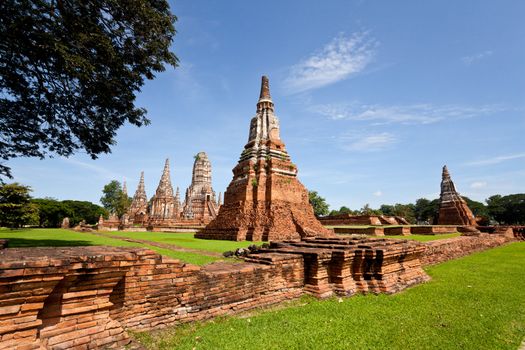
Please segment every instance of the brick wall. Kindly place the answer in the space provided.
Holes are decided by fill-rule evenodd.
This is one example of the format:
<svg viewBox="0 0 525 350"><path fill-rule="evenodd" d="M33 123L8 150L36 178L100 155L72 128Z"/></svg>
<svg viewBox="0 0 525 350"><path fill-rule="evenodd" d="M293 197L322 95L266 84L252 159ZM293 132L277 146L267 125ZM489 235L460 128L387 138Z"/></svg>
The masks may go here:
<svg viewBox="0 0 525 350"><path fill-rule="evenodd" d="M94 247L77 247L73 248L17 248L0 250L0 349L77 349L119 347L126 345L130 341L125 329L141 330L158 328L182 322L200 320L271 304L298 297L303 293L304 269L302 256L292 255L267 256L264 263L229 264L221 263L199 267L161 256L150 250L134 248Z"/></svg>
<svg viewBox="0 0 525 350"><path fill-rule="evenodd" d="M515 240L514 238L501 234L496 234L480 233L482 234L471 236L463 236L446 239L431 241L425 243L426 249L421 258L422 265L430 265L454 259L471 254L475 252L484 250L496 247Z"/></svg>

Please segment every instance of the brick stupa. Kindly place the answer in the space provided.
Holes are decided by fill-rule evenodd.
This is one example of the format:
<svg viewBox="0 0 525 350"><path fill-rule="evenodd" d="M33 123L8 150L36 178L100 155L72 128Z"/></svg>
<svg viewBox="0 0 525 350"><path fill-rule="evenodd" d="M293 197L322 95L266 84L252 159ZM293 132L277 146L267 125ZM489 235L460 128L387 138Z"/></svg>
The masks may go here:
<svg viewBox="0 0 525 350"><path fill-rule="evenodd" d="M476 225L475 219L472 213L464 199L459 194L456 190L447 168L446 165L443 167L440 198L439 207L438 225Z"/></svg>
<svg viewBox="0 0 525 350"><path fill-rule="evenodd" d="M190 220L194 220L205 223L209 223L212 219L216 217L218 210L218 204L216 200L215 192L212 187L212 178L211 163L206 153L204 152L199 152L195 157L192 175L192 180L191 184L186 191L185 200L182 213L183 219Z"/></svg>
<svg viewBox="0 0 525 350"><path fill-rule="evenodd" d="M197 238L212 239L266 241L299 240L305 237L318 237L329 236L333 234L317 220L308 199L308 191L297 179L297 167L292 163L283 143L280 138L279 122L274 113L274 105L270 95L268 78L263 75L260 96L255 117L251 120L249 138L238 163L233 170L233 178L224 195L224 202L219 211L218 216L203 229L196 234Z"/></svg>
<svg viewBox="0 0 525 350"><path fill-rule="evenodd" d="M129 217L129 222L132 224L146 224L148 217L148 202L144 182L144 172L141 172L139 184L135 193L133 197L131 205L128 209L127 213Z"/></svg>
<svg viewBox="0 0 525 350"><path fill-rule="evenodd" d="M169 159L166 159L164 169L155 194L151 199L151 206L149 218L149 226L169 226L175 223L179 210L173 194L173 188L171 183L170 172Z"/></svg>

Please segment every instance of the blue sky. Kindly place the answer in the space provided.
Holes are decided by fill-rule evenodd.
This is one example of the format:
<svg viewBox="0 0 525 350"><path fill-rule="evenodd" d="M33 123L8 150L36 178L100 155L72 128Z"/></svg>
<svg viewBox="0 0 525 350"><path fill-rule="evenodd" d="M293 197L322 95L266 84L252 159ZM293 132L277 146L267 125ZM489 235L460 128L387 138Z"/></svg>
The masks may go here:
<svg viewBox="0 0 525 350"><path fill-rule="evenodd" d="M179 19L173 49L181 61L180 67L168 70L147 83L138 97L138 105L146 108L152 125L141 128L126 126L120 130L113 152L94 161L84 155L42 160L25 158L10 161L16 181L33 186L35 197L99 201L102 187L112 179L127 180L130 195L134 192L141 170L145 171L147 195L152 196L158 183L165 158L170 157L173 184L183 191L189 185L194 154L204 150L212 161L214 189L223 192L231 179L231 172L247 140L249 123L255 112L261 74L269 75L272 95L281 124L281 136L299 170L299 178L309 189L318 191L334 209L345 205L357 210L367 203L372 205L414 202L419 197L436 198L439 194L441 167L446 163L461 194L481 202L491 194L525 193L525 41L525 1L257 1L184 1L172 2L172 9Z"/></svg>

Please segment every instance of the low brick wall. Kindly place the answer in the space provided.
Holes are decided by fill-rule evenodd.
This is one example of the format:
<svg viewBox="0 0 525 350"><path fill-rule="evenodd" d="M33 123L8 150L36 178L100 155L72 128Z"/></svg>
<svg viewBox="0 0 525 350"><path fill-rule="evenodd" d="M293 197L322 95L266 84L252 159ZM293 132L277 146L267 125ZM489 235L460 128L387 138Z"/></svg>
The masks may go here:
<svg viewBox="0 0 525 350"><path fill-rule="evenodd" d="M430 265L439 263L465 256L470 254L499 246L515 240L514 238L501 234L494 234L482 233L478 235L464 236L432 241L425 243L426 249L421 258L422 265Z"/></svg>
<svg viewBox="0 0 525 350"><path fill-rule="evenodd" d="M136 330L154 329L187 321L203 320L216 316L276 303L298 297L303 293L304 275L303 258L296 255L282 255L274 258L268 257L264 264L213 264L202 267L187 264L158 255L154 251L136 248L92 247L77 247L73 248L17 248L0 250L0 349L59 349L82 348L98 349L123 346L131 342L124 328Z"/></svg>
<svg viewBox="0 0 525 350"><path fill-rule="evenodd" d="M380 236L384 236L384 228L380 227L366 227L362 228L356 227L334 227L336 228L333 228L335 234L357 234L361 235Z"/></svg>
<svg viewBox="0 0 525 350"><path fill-rule="evenodd" d="M455 226L436 226L432 225L434 226L411 226L411 234L422 234L427 235L446 234L453 233L457 232L457 227Z"/></svg>
<svg viewBox="0 0 525 350"><path fill-rule="evenodd" d="M398 227L390 227L384 228L384 234L387 235L401 235L406 236L411 234L411 227L407 226L402 226Z"/></svg>

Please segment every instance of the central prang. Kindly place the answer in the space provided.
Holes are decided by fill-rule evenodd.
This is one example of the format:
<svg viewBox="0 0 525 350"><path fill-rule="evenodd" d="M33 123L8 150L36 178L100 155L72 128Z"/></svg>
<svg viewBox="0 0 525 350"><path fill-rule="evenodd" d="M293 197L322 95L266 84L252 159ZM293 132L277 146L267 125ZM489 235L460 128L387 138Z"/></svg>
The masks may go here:
<svg viewBox="0 0 525 350"><path fill-rule="evenodd" d="M233 177L224 196L224 202L217 217L195 236L199 238L214 239L268 241L297 240L307 237L326 237L332 235L331 231L325 228L316 218L308 199L308 192L297 178L297 167L291 161L284 144L280 138L279 121L274 112L274 105L270 95L268 78L263 75L260 95L257 105L256 115L251 119L249 137L238 163L233 170Z"/></svg>

